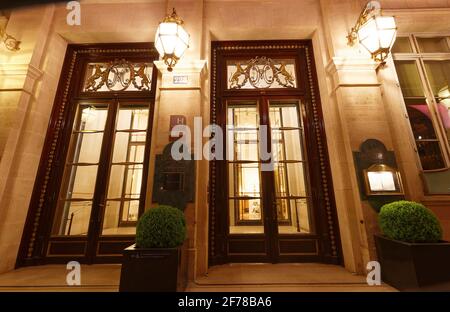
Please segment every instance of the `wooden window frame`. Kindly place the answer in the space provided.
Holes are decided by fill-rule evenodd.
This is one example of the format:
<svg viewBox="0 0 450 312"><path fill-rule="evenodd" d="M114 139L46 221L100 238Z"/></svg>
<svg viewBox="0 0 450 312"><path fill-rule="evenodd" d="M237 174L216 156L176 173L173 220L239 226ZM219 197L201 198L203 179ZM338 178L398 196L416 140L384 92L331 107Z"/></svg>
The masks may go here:
<svg viewBox="0 0 450 312"><path fill-rule="evenodd" d="M425 66L425 61L450 61L450 52L432 53L421 52L417 38L434 38L441 37L446 38L447 44L450 50L450 34L429 34L411 33L407 34L401 34L397 37L408 38L412 53L393 53L393 57L394 61L414 61L418 71L424 94L424 98L431 113L431 119L436 136L436 140L439 144L442 158L444 162L444 168L428 170L423 169L421 160L419 155L416 140L409 122L410 136L415 147L417 160L420 169L424 172L433 172L446 170L450 168L450 136L448 138L441 120L438 115L437 108L437 103L433 93ZM408 116L405 99L409 97L402 97L405 116Z"/></svg>

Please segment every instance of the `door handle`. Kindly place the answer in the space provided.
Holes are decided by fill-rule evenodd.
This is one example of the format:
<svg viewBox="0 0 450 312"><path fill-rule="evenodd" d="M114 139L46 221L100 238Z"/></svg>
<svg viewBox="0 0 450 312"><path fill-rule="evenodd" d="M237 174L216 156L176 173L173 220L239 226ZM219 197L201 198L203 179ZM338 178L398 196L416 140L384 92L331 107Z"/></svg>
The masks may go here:
<svg viewBox="0 0 450 312"><path fill-rule="evenodd" d="M274 207L272 214L272 220L275 222L277 222L277 213L278 213L277 211L278 205L276 201L274 201L273 204L273 209Z"/></svg>
<svg viewBox="0 0 450 312"><path fill-rule="evenodd" d="M97 214L98 215L97 222L100 223L101 223L103 218L103 214L101 212L103 211L98 211ZM103 209L105 206L105 204L101 203L100 202L98 206L103 210Z"/></svg>

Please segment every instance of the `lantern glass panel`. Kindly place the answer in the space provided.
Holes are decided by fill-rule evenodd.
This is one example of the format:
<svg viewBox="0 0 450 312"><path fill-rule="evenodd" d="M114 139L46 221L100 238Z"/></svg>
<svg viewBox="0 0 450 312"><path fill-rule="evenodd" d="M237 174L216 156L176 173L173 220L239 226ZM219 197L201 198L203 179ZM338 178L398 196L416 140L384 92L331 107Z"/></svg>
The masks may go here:
<svg viewBox="0 0 450 312"><path fill-rule="evenodd" d="M378 31L378 35L380 43L380 47L383 48L390 48L393 44L395 40L396 31L396 27L394 18L390 16L380 16L376 18L376 19Z"/></svg>
<svg viewBox="0 0 450 312"><path fill-rule="evenodd" d="M366 23L361 26L361 27L358 31L358 35L359 41L370 53L374 53L376 51L380 48L380 41L379 43L377 24L375 18L370 18Z"/></svg>

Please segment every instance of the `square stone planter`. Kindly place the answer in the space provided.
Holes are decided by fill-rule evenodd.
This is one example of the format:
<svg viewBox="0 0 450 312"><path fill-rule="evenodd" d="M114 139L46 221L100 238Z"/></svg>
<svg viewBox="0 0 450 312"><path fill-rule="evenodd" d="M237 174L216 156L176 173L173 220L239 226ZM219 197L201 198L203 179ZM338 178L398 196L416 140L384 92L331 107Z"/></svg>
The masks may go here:
<svg viewBox="0 0 450 312"><path fill-rule="evenodd" d="M123 256L119 292L169 292L184 291L187 283L187 271L186 244L177 248L137 248L134 244L123 251Z"/></svg>
<svg viewBox="0 0 450 312"><path fill-rule="evenodd" d="M444 241L436 243L408 243L389 239L383 236L375 235L375 241L378 258L381 266L381 272L382 280L388 284L400 290L412 290L421 287L436 284L450 282L450 243Z"/></svg>

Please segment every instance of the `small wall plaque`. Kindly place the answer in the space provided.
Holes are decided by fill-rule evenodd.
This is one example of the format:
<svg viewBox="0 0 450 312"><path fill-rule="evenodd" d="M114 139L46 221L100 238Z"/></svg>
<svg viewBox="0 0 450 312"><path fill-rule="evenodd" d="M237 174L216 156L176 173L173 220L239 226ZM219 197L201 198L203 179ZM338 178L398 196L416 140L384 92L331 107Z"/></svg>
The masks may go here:
<svg viewBox="0 0 450 312"><path fill-rule="evenodd" d="M195 197L195 160L174 160L171 155L171 150L173 143L170 143L166 145L162 154L156 155L154 179L152 200L159 204L172 206L184 210L186 205L186 203L193 202ZM190 158L193 159L193 154Z"/></svg>
<svg viewBox="0 0 450 312"><path fill-rule="evenodd" d="M175 126L180 125L186 125L186 117L182 115L171 115L170 117L169 134ZM169 141L171 142L175 141L180 138L180 136L176 136L172 137L173 136L169 135Z"/></svg>
<svg viewBox="0 0 450 312"><path fill-rule="evenodd" d="M189 79L188 75L174 75L173 78L173 84L176 85L187 85L189 83Z"/></svg>

